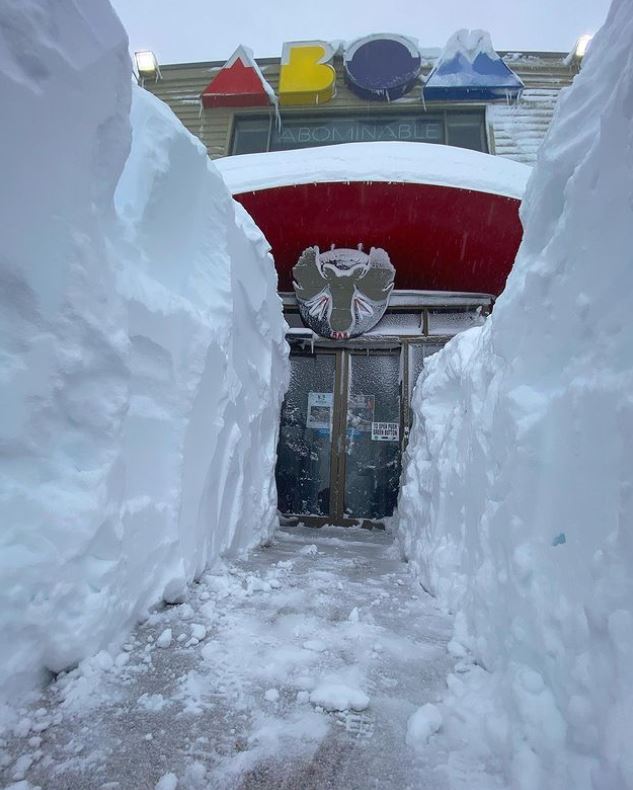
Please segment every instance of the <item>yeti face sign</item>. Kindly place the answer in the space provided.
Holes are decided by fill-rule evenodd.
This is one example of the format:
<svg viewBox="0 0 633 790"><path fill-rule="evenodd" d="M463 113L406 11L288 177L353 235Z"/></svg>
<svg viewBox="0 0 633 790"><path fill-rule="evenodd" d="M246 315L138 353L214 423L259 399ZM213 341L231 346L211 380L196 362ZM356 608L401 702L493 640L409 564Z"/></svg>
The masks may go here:
<svg viewBox="0 0 633 790"><path fill-rule="evenodd" d="M395 271L386 252L379 248L372 248L369 255L357 250L340 248L321 254L318 247L311 247L306 249L293 269L293 283L301 316L305 324L321 336L334 339L344 339L360 335L372 328L380 321L386 309L393 286Z"/></svg>

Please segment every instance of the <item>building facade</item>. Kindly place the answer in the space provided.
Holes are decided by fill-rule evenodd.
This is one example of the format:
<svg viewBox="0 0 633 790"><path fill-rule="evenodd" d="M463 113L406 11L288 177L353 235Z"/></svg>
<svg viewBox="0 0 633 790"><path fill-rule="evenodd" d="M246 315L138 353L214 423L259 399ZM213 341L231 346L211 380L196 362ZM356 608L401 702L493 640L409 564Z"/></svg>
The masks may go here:
<svg viewBox="0 0 633 790"><path fill-rule="evenodd" d="M338 127L339 134L332 142L353 142L353 120L367 120L385 124L427 122L417 137L410 128L394 131L388 127L381 138L366 130L364 141L380 139L421 140L446 143L479 150L531 165L549 126L559 92L570 84L577 70L577 63L565 53L530 52L520 53L504 52L498 53L523 82L524 88L520 96L509 102L504 100L468 102L438 101L422 103L421 96L424 80L433 68L439 53L422 50L422 64L420 74L410 92L393 102L378 102L360 97L346 85L342 55L334 55L333 66L336 72L335 93L329 101L321 104L280 107L281 126L277 125L275 107L203 107L201 96L209 83L224 67L224 62L215 61L187 64L160 65L160 79L147 78L143 86L168 104L186 127L204 143L212 159L230 155L324 144L332 139L319 140L319 126ZM278 95L281 58L266 58L256 60L262 75ZM363 141L362 132L357 130L357 140Z"/></svg>
<svg viewBox="0 0 633 790"><path fill-rule="evenodd" d="M560 91L571 83L580 62L562 53L495 53L486 34L459 32L442 51L422 50L404 36L370 36L336 49L325 42L291 42L279 58L255 59L241 46L229 61L166 65L143 79L144 87L166 102L187 128L203 142L237 200L250 212L270 242L279 277L291 351L291 384L282 410L277 477L280 512L309 523L374 524L391 515L397 499L402 456L411 422L411 392L425 359L457 333L483 322L503 287L522 237L518 211L529 170L549 126Z"/></svg>

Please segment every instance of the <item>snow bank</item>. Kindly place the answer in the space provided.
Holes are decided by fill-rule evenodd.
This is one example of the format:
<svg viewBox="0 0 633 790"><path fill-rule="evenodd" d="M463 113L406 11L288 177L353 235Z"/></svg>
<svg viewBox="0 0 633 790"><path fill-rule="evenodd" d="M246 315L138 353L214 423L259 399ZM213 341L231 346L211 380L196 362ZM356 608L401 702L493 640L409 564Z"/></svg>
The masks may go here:
<svg viewBox="0 0 633 790"><path fill-rule="evenodd" d="M456 635L488 670L450 678L452 701L486 733L493 752L503 757L513 788L623 789L633 787L633 761L629 744L633 723L633 540L633 333L631 249L633 238L633 5L617 0L573 87L563 94L523 204L524 240L506 288L486 326L456 337L443 352L430 359L414 395L415 420L399 506L401 543L425 584L458 614Z"/></svg>
<svg viewBox="0 0 633 790"><path fill-rule="evenodd" d="M275 525L274 464L278 410L286 379L284 328L272 262L264 239L243 210L234 203L201 146L159 102L137 88L132 109L134 136L130 150L130 64L125 33L106 0L82 3L9 0L0 9L0 96L7 111L2 120L0 223L2 235L0 304L3 404L0 420L0 496L4 524L0 538L0 691L19 691L49 670L58 671L116 639L169 585L175 590L223 552L240 550L268 536Z"/></svg>
<svg viewBox="0 0 633 790"><path fill-rule="evenodd" d="M531 169L522 164L498 157L452 146L401 142L377 142L373 143L353 143L298 150L231 156L215 162L233 194L298 184L358 181L419 183L468 189L522 199Z"/></svg>

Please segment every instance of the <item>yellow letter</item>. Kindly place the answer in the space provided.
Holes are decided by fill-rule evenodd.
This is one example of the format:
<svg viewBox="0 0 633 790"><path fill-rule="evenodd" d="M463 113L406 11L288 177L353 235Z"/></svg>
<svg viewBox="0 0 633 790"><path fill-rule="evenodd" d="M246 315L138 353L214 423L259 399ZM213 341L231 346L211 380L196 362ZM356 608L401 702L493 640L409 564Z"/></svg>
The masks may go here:
<svg viewBox="0 0 633 790"><path fill-rule="evenodd" d="M330 44L320 41L284 43L280 73L279 90L280 104L285 105L319 104L330 100L334 93L336 74L335 70L329 63L334 53Z"/></svg>

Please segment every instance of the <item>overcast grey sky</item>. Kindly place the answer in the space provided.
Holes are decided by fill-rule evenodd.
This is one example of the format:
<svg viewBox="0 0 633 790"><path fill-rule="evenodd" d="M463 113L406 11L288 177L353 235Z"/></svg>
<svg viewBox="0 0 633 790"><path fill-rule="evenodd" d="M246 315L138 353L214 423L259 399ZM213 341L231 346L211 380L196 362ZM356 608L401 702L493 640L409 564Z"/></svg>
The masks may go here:
<svg viewBox="0 0 633 790"><path fill-rule="evenodd" d="M295 0L118 0L111 0L128 31L132 50L152 49L162 63L227 59L239 43L252 47L256 57L280 56L283 41L314 39L348 40L372 33L395 32L417 38L421 47L442 47L453 32L461 27L488 29L491 33L494 46L500 50L552 50L569 51L580 34L596 31L604 21L611 0L449 0Z"/></svg>

